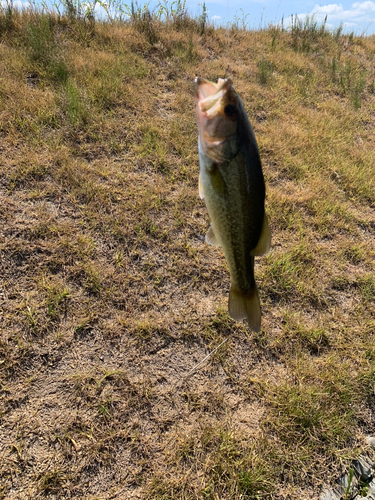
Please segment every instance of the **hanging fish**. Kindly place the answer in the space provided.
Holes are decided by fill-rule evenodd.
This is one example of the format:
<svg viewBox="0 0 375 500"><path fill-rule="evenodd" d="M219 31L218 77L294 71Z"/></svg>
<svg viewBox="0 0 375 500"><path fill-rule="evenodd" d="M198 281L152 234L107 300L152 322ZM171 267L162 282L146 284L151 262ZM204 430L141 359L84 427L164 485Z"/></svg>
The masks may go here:
<svg viewBox="0 0 375 500"><path fill-rule="evenodd" d="M258 292L254 277L254 257L263 255L269 251L271 244L271 236L264 207L265 187L260 158L255 136L239 95L234 90L231 79L220 79L216 83L200 78L196 78L196 110L199 128L199 157L200 161L199 196L205 200L211 223L205 239L207 243L222 247L230 271L231 283L229 295L229 314L236 320L246 319L252 330L259 331L261 323L261 312Z"/></svg>

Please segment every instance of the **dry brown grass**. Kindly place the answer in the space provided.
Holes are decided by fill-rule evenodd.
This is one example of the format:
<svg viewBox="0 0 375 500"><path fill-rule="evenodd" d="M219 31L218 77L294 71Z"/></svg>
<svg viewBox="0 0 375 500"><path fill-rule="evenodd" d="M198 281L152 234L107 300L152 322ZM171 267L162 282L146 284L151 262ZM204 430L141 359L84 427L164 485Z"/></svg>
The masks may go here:
<svg viewBox="0 0 375 500"><path fill-rule="evenodd" d="M152 26L79 22L31 13L15 13L11 25L0 24L0 166L1 210L0 455L0 497L23 499L47 498L102 499L293 499L316 498L320 488L365 447L363 436L374 432L375 231L375 105L373 56L375 39L270 29L254 32L205 28L191 20L178 27L154 22ZM235 86L243 98L258 140L267 184L267 207L273 235L273 251L255 265L263 312L263 330L257 335L231 320L226 313L229 277L221 251L203 244L209 218L197 191L198 162L196 125L193 101L193 81L196 74L213 79L223 76L228 64ZM188 380L182 380L191 368L228 336L230 340Z"/></svg>

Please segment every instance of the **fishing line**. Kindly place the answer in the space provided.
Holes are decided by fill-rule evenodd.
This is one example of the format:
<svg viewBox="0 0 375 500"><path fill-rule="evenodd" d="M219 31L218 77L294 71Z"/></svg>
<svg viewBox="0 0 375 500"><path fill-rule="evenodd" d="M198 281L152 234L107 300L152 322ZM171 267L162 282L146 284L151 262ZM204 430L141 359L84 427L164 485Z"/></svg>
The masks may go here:
<svg viewBox="0 0 375 500"><path fill-rule="evenodd" d="M227 48L229 48L229 20L227 20L226 23L226 40ZM226 7L226 19L228 18L229 10L229 0L227 0ZM229 69L229 62L227 67L223 78L225 79L227 75L227 73Z"/></svg>
<svg viewBox="0 0 375 500"><path fill-rule="evenodd" d="M229 12L229 0L227 0L226 7L225 17L226 21L226 39L227 45L229 48L229 18L228 20Z"/></svg>

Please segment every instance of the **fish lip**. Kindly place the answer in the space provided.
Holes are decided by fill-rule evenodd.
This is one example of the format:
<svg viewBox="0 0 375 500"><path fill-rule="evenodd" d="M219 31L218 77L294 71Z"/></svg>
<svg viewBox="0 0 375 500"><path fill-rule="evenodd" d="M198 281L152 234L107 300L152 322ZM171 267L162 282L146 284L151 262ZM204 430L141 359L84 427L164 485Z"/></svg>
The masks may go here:
<svg viewBox="0 0 375 500"><path fill-rule="evenodd" d="M228 90L228 89L233 83L231 78L221 79L219 78L217 84L201 77L195 77L195 96L198 103L202 103L207 100L217 101L221 96L225 94L224 90Z"/></svg>
<svg viewBox="0 0 375 500"><path fill-rule="evenodd" d="M232 89L232 81L230 78L224 79L218 79L217 83L198 77L195 81L196 83L196 93L195 95L197 115L209 119L216 115L221 107L222 98Z"/></svg>

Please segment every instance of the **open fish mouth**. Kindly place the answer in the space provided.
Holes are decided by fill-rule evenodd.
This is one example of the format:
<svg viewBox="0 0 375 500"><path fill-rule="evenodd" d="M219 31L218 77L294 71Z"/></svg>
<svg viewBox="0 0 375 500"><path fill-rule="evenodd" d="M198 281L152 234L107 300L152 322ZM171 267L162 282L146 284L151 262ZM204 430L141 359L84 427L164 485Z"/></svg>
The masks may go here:
<svg viewBox="0 0 375 500"><path fill-rule="evenodd" d="M196 107L199 129L199 141L200 147L205 153L208 156L215 161L222 162L233 157L238 152L237 129L238 119L241 112L241 103L238 95L233 88L231 79L218 79L217 83L211 82L202 78L195 79L196 87L196 92L195 97L196 103Z"/></svg>
<svg viewBox="0 0 375 500"><path fill-rule="evenodd" d="M200 111L201 112L206 114L207 118L209 118L220 112L222 106L221 102L223 97L227 94L232 85L232 81L230 78L224 79L219 78L217 83L212 82L202 78L197 77L195 81L196 85L196 101Z"/></svg>

